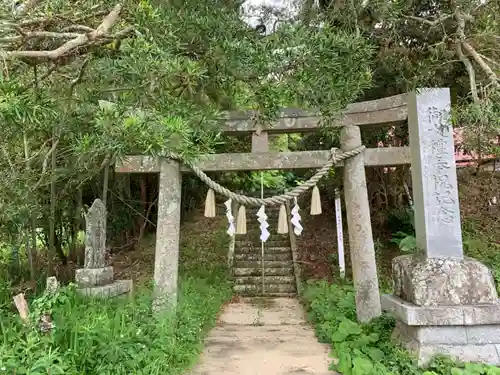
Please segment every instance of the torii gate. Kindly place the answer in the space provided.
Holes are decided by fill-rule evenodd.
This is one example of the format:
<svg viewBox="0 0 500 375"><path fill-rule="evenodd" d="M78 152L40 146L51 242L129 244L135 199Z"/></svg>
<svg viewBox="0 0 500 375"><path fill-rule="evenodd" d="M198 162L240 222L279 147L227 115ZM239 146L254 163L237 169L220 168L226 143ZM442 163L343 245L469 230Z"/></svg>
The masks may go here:
<svg viewBox="0 0 500 375"><path fill-rule="evenodd" d="M381 314L381 305L398 318L394 337L418 356L419 363L425 363L435 354L451 355L459 360L500 364L500 337L500 306L495 284L490 270L478 261L464 257L451 117L450 89L421 89L416 92L368 102L354 104L348 107L339 122L341 129L341 149L343 153L361 148L360 126L401 123L408 119L410 147L399 147L368 149L344 160L344 187L353 275L356 292L357 319L364 323ZM364 166L392 166L411 163L417 247L422 251L393 258L394 294L380 298ZM181 172L187 171L177 161L142 157L130 157L117 168L118 172L160 172L159 206L155 261L156 300L161 303L167 298L172 302L176 301L180 222ZM265 170L311 168L319 168L326 164L332 151L312 151L277 153L264 151L245 154L204 155L197 165L206 171ZM268 133L313 131L319 127L317 114L294 110L284 110L275 126ZM228 134L254 133L253 123L248 115L232 114L226 121L222 131Z"/></svg>
<svg viewBox="0 0 500 375"><path fill-rule="evenodd" d="M381 308L366 182L364 166L396 166L410 163L410 149L406 147L392 147L390 148L367 148L364 153L338 164L344 166L344 181L350 249L353 268L353 275L357 291L357 308L359 320L366 321L380 314ZM270 128L262 130L257 134L251 112L232 112L223 122L221 131L228 135L252 134L252 153L233 153L202 155L196 165L205 172L216 171L249 171L303 169L317 169L325 165L331 156L331 150L288 152L268 152L268 134L300 133L317 131L320 126L320 118L317 112L311 112L295 109L285 109L280 112L277 122ZM115 167L117 173L160 173L154 280L157 296L168 296L175 304L177 287L181 203L181 173L191 172L188 168L175 161L144 156L130 156ZM340 115L336 126L342 127L341 136L341 151L348 151L361 146L360 126L372 125L403 124L408 118L407 93L382 99L352 104Z"/></svg>

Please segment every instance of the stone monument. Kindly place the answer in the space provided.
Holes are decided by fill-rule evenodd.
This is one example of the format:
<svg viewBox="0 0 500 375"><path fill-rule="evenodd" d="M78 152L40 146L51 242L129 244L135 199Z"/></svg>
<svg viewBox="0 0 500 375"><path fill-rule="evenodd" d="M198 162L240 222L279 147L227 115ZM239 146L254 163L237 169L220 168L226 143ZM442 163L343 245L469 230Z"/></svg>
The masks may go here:
<svg viewBox="0 0 500 375"><path fill-rule="evenodd" d="M454 156L450 93L448 89L423 89L417 93L410 93L408 99L408 119L409 125L416 236L418 251L414 254L397 257L393 261L394 294L382 296L382 307L396 316L397 322L393 337L418 357L419 364L424 365L437 354L448 355L462 361L482 362L496 365L500 364L500 306L493 278L488 268L474 259L465 257L463 253L456 171Z"/></svg>
<svg viewBox="0 0 500 375"><path fill-rule="evenodd" d="M113 280L113 268L110 266L106 266L105 258L106 242L106 208L100 199L96 199L86 215L85 253L84 268L76 270L75 279L78 286L78 292L88 296L109 297L115 296L132 291L132 280Z"/></svg>

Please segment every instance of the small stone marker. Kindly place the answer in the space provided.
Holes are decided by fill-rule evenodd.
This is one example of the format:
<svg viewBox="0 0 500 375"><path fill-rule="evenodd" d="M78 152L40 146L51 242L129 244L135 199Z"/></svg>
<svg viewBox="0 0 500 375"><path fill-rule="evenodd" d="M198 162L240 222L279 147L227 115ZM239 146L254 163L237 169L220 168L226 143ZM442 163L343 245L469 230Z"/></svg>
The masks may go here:
<svg viewBox="0 0 500 375"><path fill-rule="evenodd" d="M340 273L340 277L345 280L345 264L343 232L342 215L341 203L340 194L338 190L339 189L335 189L335 203L336 225L337 234L338 256L339 267Z"/></svg>
<svg viewBox="0 0 500 375"><path fill-rule="evenodd" d="M110 297L129 292L132 288L132 280L118 280L113 282L113 268L106 265L105 259L106 243L106 209L103 203L100 199L96 199L86 215L85 253L84 268L75 270L75 278L79 288L79 292L86 295L105 297Z"/></svg>
<svg viewBox="0 0 500 375"><path fill-rule="evenodd" d="M53 277L48 277L46 281L46 292L49 294L55 294L59 288L59 283L56 277L52 276Z"/></svg>
<svg viewBox="0 0 500 375"><path fill-rule="evenodd" d="M85 255L84 268L101 268L105 267L106 234L106 208L100 199L96 199L85 216L86 224L85 249Z"/></svg>
<svg viewBox="0 0 500 375"><path fill-rule="evenodd" d="M29 318L29 310L27 302L23 293L21 293L13 297L14 303L19 313L20 317L23 321L23 322L27 323Z"/></svg>
<svg viewBox="0 0 500 375"><path fill-rule="evenodd" d="M454 154L454 144L451 120L450 96L449 89L423 89L417 94L408 94L411 98L408 105L411 167L415 214L415 223L417 246L426 251L427 257L432 258L450 258L463 259L463 253L456 169Z"/></svg>

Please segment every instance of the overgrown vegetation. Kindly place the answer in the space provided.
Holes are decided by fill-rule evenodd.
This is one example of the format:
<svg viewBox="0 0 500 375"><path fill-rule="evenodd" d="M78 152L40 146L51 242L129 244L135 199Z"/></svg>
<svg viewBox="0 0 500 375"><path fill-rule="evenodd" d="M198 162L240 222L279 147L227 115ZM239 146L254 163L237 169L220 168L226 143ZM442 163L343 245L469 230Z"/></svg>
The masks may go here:
<svg viewBox="0 0 500 375"><path fill-rule="evenodd" d="M491 375L500 375L500 368L485 365L469 363L464 364L454 363L446 358L437 358L425 369L419 368L415 361L407 351L393 344L390 339L395 323L394 318L385 314L368 324L363 325L356 322L355 299L354 288L349 284L330 284L325 281L309 283L305 289L303 297L309 312L309 316L314 325L319 340L332 346L332 357L336 358L331 365L331 369L339 372L344 375L478 375L482 374Z"/></svg>
<svg viewBox="0 0 500 375"><path fill-rule="evenodd" d="M303 298L319 340L332 346L332 368L340 373L350 375L374 374L395 375L459 375L500 374L500 368L470 363L466 364L453 362L450 358L442 357L435 358L427 369L418 368L415 358L406 351L392 342L390 337L395 325L395 319L387 313L366 325L356 323L355 290L351 283L335 278L335 283L331 284L326 281L310 281L305 288ZM490 205L491 197L496 196L500 193L500 182L497 174L486 172L477 174L472 170L460 170L458 174L462 221L463 242L465 254L478 260L489 267L499 290L500 284L500 255L498 208ZM415 239L414 217L412 208L408 206L399 208L390 212L387 219L388 236L381 236L376 243L376 248L379 282L383 293L391 293L392 286L391 271L391 260L395 256L389 247L394 243L399 246L399 254L410 253L416 250Z"/></svg>
<svg viewBox="0 0 500 375"><path fill-rule="evenodd" d="M148 289L129 299L101 302L79 299L68 286L54 296L31 295L33 322L44 309L52 310L56 326L49 335L20 324L11 310L13 286L19 287L27 278L42 285L47 274L70 280L59 272L80 260L83 213L96 197L102 198L108 210L108 238L111 251L137 249L147 230L154 227L158 180L152 176L113 175L113 163L129 153L160 155L175 151L190 160L204 153L241 151L249 143L221 136L219 120L228 109L257 109L257 123L269 127L279 107L319 108L328 124L336 121L335 113L352 101L378 98L407 91L419 86L451 86L456 125L465 128L465 149L482 157L500 152L493 141L500 131L499 1L339 1L335 0L301 1L299 15L283 20L265 36L242 21L241 2L228 0L110 1L2 1L0 32L0 156L0 300L1 322L0 373L15 368L18 374L64 373L71 374L179 373L191 363L200 347L201 338L229 292L222 260L200 250L208 248L205 242L183 251L180 307L176 316L152 317ZM386 316L366 327L353 323L352 288L319 284L311 286L307 296L321 339L335 344L343 373L357 375L369 370L420 375L405 353L385 342L392 323ZM383 225L387 225L401 251L415 250L414 230L407 210L387 212L401 205L409 168L400 168L390 175L374 168L368 172L370 195ZM486 240L472 221L464 233L466 252L486 263L500 282L500 253L494 239ZM338 134L327 127L320 133L274 139L273 144L278 150L325 149L338 146ZM363 133L363 144L407 145L407 130L404 126L393 129L369 129ZM255 191L261 184L260 174L228 174L219 180L234 190ZM263 184L278 191L306 177L306 173L265 172ZM205 187L190 177L183 180L183 202L192 208L204 198ZM429 372L460 374L461 368L437 361ZM333 201L333 182L322 182ZM475 374L469 364L466 374Z"/></svg>
<svg viewBox="0 0 500 375"><path fill-rule="evenodd" d="M82 213L95 197L100 196L108 208L111 238L138 237L136 229L152 218L155 195L154 184L126 176L113 176L113 163L129 153L159 155L175 152L187 159L233 146L220 135L220 120L226 110L253 109L259 112L258 122L265 126L276 116L277 109L285 105L320 108L326 116L331 116L356 99L371 83L370 62L374 51L365 39L336 29L328 25L286 24L265 38L243 21L239 2L222 0L186 1L127 1L122 4L111 1L82 1L77 5L46 0L4 4L0 10L3 21L0 28L5 36L0 39L2 66L0 77L0 118L3 124L0 133L2 158L0 233L4 242L17 246L27 244L30 263L37 263L36 231L41 228L44 247L48 250L47 274L54 274L55 263L69 260L61 248L74 243L75 236L82 228ZM137 212L146 220L137 223Z"/></svg>
<svg viewBox="0 0 500 375"><path fill-rule="evenodd" d="M222 304L231 295L224 275L219 275L208 282L203 278L192 275L183 279L179 293L179 307L175 316L152 316L150 294L144 291L130 299L125 298L104 301L83 299L77 296L71 286L66 287L53 296L39 296L32 303L37 306L33 313L50 308L55 326L49 334L39 332L35 327L24 327L17 317L12 314L1 320L2 339L0 343L0 373L37 375L48 374L180 374L194 364L201 349L204 333L215 324L215 319Z"/></svg>
<svg viewBox="0 0 500 375"><path fill-rule="evenodd" d="M132 296L108 300L88 299L77 296L73 285L66 286L53 295L45 293L33 297L30 302L30 325L24 325L17 314L13 312L10 294L3 296L6 303L0 306L0 374L32 375L61 374L73 375L87 374L91 375L168 374L181 374L195 363L202 348L202 340L209 329L214 326L218 312L231 295L231 286L227 279L225 260L228 240L223 230L217 230L215 236L211 233L210 238L189 236L183 240L181 274L178 309L175 315L155 315L152 311L151 285L140 285L138 292ZM49 333L41 333L37 327L41 315L50 313L54 327ZM205 248L200 242L211 245Z"/></svg>

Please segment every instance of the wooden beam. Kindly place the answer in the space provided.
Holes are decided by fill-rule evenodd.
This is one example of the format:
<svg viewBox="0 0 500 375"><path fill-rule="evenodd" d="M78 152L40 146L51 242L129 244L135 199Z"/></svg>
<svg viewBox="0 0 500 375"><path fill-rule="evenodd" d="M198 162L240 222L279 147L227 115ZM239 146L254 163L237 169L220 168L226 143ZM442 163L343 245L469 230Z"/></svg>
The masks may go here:
<svg viewBox="0 0 500 375"><path fill-rule="evenodd" d="M387 98L371 101L356 103L348 106L346 110L339 114L338 118L334 121L333 126L357 125L359 126L368 125L376 125L394 123L401 123L407 119L407 95L403 94ZM266 129L270 133L288 133L309 132L317 130L320 126L321 115L319 111L306 111L299 109L289 108L280 110L277 121ZM224 123L223 132L232 135L250 133L255 131L255 113L251 111L244 112L232 112L226 118Z"/></svg>
<svg viewBox="0 0 500 375"><path fill-rule="evenodd" d="M330 159L330 150L322 151L278 152L219 154L205 155L196 162L196 165L206 172L223 171L247 171L270 170L313 169L319 169ZM410 164L409 147L390 147L388 148L372 148L366 149L364 156L365 166L390 166ZM159 173L159 164L156 158L145 156L130 156L115 165L115 172L120 173ZM184 172L190 172L189 168L182 166L181 169ZM338 166L344 165L341 161Z"/></svg>

